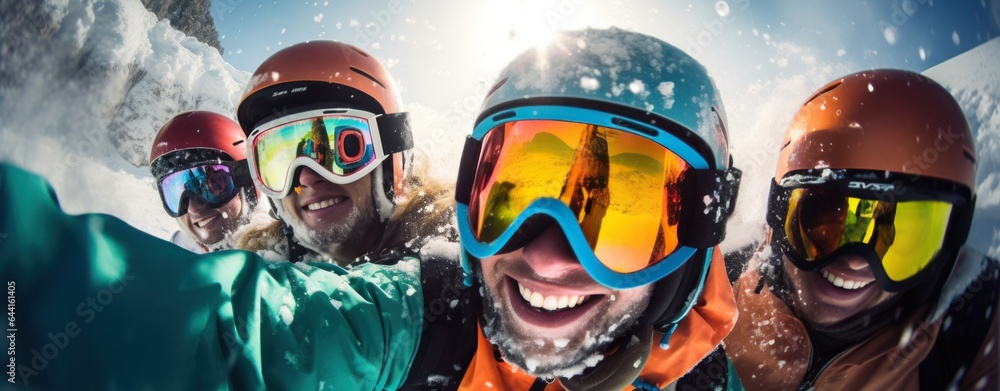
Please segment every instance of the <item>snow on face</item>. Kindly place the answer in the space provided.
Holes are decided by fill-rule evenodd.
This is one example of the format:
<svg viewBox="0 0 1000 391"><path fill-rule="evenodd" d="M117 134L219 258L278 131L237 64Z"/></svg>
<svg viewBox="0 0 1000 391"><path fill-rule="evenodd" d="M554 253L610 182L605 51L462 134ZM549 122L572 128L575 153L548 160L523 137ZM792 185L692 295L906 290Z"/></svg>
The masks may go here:
<svg viewBox="0 0 1000 391"><path fill-rule="evenodd" d="M370 174L351 184L337 185L321 179L311 180L297 191L293 191L276 203L278 216L292 228L296 240L301 244L338 262L349 262L368 251L368 248L359 248L373 228L378 226L380 220L376 212L371 190L372 183ZM340 202L317 210L308 210L308 206L301 203L315 204L333 199ZM319 175L308 169L303 169L300 179L308 175L319 179ZM324 211L337 209L347 209L340 204L349 202L347 210Z"/></svg>
<svg viewBox="0 0 1000 391"><path fill-rule="evenodd" d="M614 342L632 329L638 317L646 309L652 287L648 286L619 291L612 291L594 282L578 264L573 265L562 262L561 257L549 248L544 252L535 247L540 239L536 239L523 248L510 253L481 260L482 268L477 268L475 273L482 283L481 293L484 297L484 334L491 342L499 347L506 360L535 376L544 377L572 377L603 360L602 353ZM524 300L518 287L522 284L535 286L545 291L546 299L567 292L591 292L580 307L552 311L540 309ZM539 253L547 257L533 258ZM561 269L555 274L549 274L556 269Z"/></svg>

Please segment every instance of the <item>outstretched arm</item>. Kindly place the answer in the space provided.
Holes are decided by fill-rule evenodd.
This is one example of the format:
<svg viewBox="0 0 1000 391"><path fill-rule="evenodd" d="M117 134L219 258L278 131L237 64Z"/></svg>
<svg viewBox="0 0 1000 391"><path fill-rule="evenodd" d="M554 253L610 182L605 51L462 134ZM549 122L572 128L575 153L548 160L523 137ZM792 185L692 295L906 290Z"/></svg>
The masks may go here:
<svg viewBox="0 0 1000 391"><path fill-rule="evenodd" d="M198 256L140 231L109 215L69 216L62 212L50 187L40 178L12 166L0 164L0 234L0 277L8 287L7 341L13 348L13 372L4 379L26 388L64 389L394 389L404 381L421 337L423 297L417 260L405 260L393 266L364 265L349 272L332 265L308 266L265 262L250 252L226 251Z"/></svg>

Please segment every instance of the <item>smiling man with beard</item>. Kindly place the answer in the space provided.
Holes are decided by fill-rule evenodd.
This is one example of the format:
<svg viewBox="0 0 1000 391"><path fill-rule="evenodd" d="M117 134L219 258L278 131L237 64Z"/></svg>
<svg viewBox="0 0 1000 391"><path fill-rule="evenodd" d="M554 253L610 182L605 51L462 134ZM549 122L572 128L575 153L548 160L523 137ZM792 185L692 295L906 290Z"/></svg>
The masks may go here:
<svg viewBox="0 0 1000 391"><path fill-rule="evenodd" d="M769 238L735 285L740 318L725 344L748 390L802 389L889 390L996 389L998 384L997 315L998 302L997 261L963 245L970 228L975 201L976 151L973 138L961 108L947 90L924 76L909 71L882 69L849 74L821 88L801 106L785 135L768 203Z"/></svg>
<svg viewBox="0 0 1000 391"><path fill-rule="evenodd" d="M413 145L408 115L403 111L395 84L385 68L378 60L354 46L335 41L312 41L291 46L276 53L264 61L252 76L237 110L237 117L247 136L250 171L259 190L269 198L278 223L250 228L242 235L238 246L257 252L271 260L322 260L347 265L388 256L395 252L416 253L424 243L436 237L454 240L456 234L438 230L454 219L449 208L442 206L448 200L446 188L424 176L411 174L410 155L403 156Z"/></svg>
<svg viewBox="0 0 1000 391"><path fill-rule="evenodd" d="M172 235L171 242L198 253L233 248L237 230L249 221L257 202L258 194L254 187L246 162L245 137L239 125L231 119L220 114L206 111L192 111L177 115L161 127L154 139L150 157L150 167L158 188L165 212L176 219L181 229Z"/></svg>
<svg viewBox="0 0 1000 391"><path fill-rule="evenodd" d="M721 256L716 247L724 235L725 222L735 202L740 174L731 164L723 103L707 71L686 53L654 37L613 29L566 32L547 44L524 52L505 67L488 95L463 153L456 195L464 264L485 299L478 348L459 388L478 389L491 384L503 389L606 390L629 388L658 389L668 386L738 388L739 384L719 344L732 326L735 311Z"/></svg>

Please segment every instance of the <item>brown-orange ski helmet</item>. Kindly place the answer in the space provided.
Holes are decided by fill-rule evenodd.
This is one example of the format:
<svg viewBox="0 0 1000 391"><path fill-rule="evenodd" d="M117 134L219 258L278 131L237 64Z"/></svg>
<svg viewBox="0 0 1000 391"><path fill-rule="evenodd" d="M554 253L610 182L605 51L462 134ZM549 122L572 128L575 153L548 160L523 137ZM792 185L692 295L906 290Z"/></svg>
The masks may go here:
<svg viewBox="0 0 1000 391"><path fill-rule="evenodd" d="M950 269L956 253L967 237L974 203L976 158L972 135L961 107L946 89L925 76L904 70L880 69L849 74L821 88L806 101L795 115L784 137L770 196L767 216L776 249L802 270L818 270L849 251L867 259L882 290L904 291Z"/></svg>
<svg viewBox="0 0 1000 391"><path fill-rule="evenodd" d="M334 109L362 110L381 117L378 122L382 135L381 142L385 156L392 156L382 163L385 193L390 201L400 190L405 173L403 151L413 147L407 115L403 113L397 87L385 67L375 58L357 47L342 42L319 40L292 45L273 54L256 69L245 88L237 110L237 118L245 133L250 137L256 128L283 118L315 110ZM253 140L249 140L252 155Z"/></svg>

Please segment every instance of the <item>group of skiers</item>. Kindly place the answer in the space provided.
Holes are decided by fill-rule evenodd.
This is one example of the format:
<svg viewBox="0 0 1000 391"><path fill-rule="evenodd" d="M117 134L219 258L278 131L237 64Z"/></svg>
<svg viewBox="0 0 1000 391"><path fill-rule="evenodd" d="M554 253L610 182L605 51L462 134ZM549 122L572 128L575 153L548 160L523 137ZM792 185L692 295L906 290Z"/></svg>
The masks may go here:
<svg viewBox="0 0 1000 391"><path fill-rule="evenodd" d="M412 127L390 74L377 59L351 44L312 40L273 53L252 75L235 113L186 112L166 122L154 139L149 163L165 210L182 227L169 244L105 215L66 216L44 180L13 166L0 164L0 231L10 235L0 246L3 278L17 285L17 345L11 384L28 389L460 389L464 390L859 389L997 389L998 263L965 245L976 202L976 147L963 112L948 91L927 77L904 70L869 70L840 77L806 97L783 138L766 208L766 238L747 260L720 251L727 220L735 208L742 173L734 166L723 100L706 69L688 54L653 36L612 28L562 32L549 42L521 53L499 73L464 144L454 186L436 182L424 173L427 162L414 152ZM101 305L83 317L79 309L97 294Z"/></svg>

